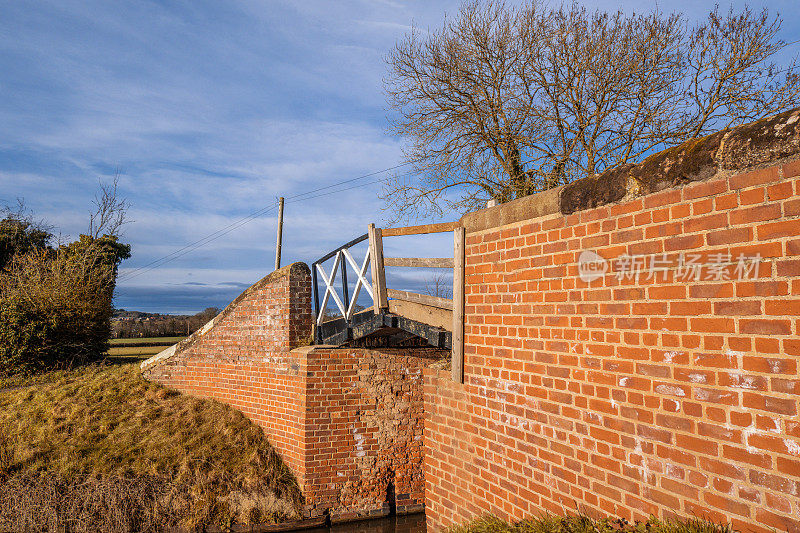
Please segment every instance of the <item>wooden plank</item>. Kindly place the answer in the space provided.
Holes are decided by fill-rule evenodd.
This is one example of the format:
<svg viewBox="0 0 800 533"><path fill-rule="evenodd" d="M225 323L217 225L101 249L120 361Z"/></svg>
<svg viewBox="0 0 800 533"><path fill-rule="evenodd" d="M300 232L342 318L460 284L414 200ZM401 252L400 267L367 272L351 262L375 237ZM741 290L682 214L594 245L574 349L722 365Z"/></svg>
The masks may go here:
<svg viewBox="0 0 800 533"><path fill-rule="evenodd" d="M370 264L373 300L373 309L375 314L380 314L380 309L378 301L378 281L376 253L375 230L375 224L371 223L368 226L369 250L371 258Z"/></svg>
<svg viewBox="0 0 800 533"><path fill-rule="evenodd" d="M396 299L418 303L424 305L446 309L452 309L453 304L452 300L400 290L391 289L387 289L388 296Z"/></svg>
<svg viewBox="0 0 800 533"><path fill-rule="evenodd" d="M389 312L402 317L446 330L451 332L453 324L452 315L452 310L439 308L403 300L393 299L388 302L389 306Z"/></svg>
<svg viewBox="0 0 800 533"><path fill-rule="evenodd" d="M384 265L391 267L411 267L434 268L453 268L453 258L404 258L384 257Z"/></svg>
<svg viewBox="0 0 800 533"><path fill-rule="evenodd" d="M452 378L455 382L464 383L464 306L465 302L464 285L465 255L465 228L459 227L454 230L454 259L453 282L453 294L452 357L451 366Z"/></svg>
<svg viewBox="0 0 800 533"><path fill-rule="evenodd" d="M383 236L398 236L424 234L447 232L452 231L457 227L458 223L457 221L453 222L441 223L394 228L384 228L382 231Z"/></svg>
<svg viewBox="0 0 800 533"><path fill-rule="evenodd" d="M371 223L368 227L368 231L371 260L371 267L373 291L374 313L379 314L381 310L388 307L388 298L386 292L386 288L382 238L382 230Z"/></svg>

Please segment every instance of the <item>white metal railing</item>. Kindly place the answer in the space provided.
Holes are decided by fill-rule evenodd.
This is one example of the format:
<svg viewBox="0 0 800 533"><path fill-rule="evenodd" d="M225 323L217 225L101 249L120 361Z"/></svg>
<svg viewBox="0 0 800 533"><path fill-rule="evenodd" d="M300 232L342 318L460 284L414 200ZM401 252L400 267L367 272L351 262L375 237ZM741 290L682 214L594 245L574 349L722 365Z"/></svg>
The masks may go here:
<svg viewBox="0 0 800 533"><path fill-rule="evenodd" d="M333 300L349 328L361 290L365 290L372 299L374 313L378 314L389 308L389 298L452 311L452 374L455 381L463 382L464 313L465 229L454 222L449 223L382 229L370 224L367 233L330 252L312 264L313 289L316 312L316 323L318 328L324 323L329 298ZM386 288L385 266L396 267L453 268L453 298L451 299ZM383 257L383 237L439 233L453 231L454 241L453 258L401 258ZM370 245L360 266L350 251L352 247L368 239ZM347 271L348 263L358 278L351 296L349 289ZM326 290L320 303L318 278L322 279ZM330 272L326 272L322 264L330 258L334 259ZM336 288L337 274L341 275L341 296ZM367 268L371 268L371 284L366 277Z"/></svg>
<svg viewBox="0 0 800 533"><path fill-rule="evenodd" d="M371 285L366 278L366 273L371 261L371 252L369 248L360 267L348 249L367 239L369 235L365 234L330 252L312 264L312 278L316 312L316 325L321 325L325 318L329 298L332 297L337 307L347 322L351 321L362 287L374 301L373 291ZM348 262L356 274L357 280L351 298L348 285L347 266ZM320 305L319 299L319 291L318 276L322 278L325 285L325 291ZM341 298L335 287L336 276L341 271L342 293ZM326 272L322 264L333 256L334 260L330 273Z"/></svg>

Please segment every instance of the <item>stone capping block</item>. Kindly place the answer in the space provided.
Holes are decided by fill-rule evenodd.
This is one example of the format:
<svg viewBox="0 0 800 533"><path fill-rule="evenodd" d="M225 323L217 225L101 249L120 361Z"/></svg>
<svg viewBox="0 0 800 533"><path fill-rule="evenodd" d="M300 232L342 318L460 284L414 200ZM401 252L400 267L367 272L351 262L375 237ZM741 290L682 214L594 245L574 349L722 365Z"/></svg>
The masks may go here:
<svg viewBox="0 0 800 533"><path fill-rule="evenodd" d="M215 317L185 339L139 364L141 370L145 370L165 361L189 348L199 341L210 331L227 317L239 303L248 298L255 292L283 278L288 278L290 285L293 281L310 276L310 268L304 262L295 262L270 273L245 290ZM300 337L311 337L310 322L306 332L299 332Z"/></svg>
<svg viewBox="0 0 800 533"><path fill-rule="evenodd" d="M565 185L492 207L469 213L461 217L460 223L470 233L555 214L567 215L674 187L679 187L692 182L707 180L718 174L731 171L741 172L771 164L800 152L800 107L761 120L694 139L652 155L638 164L612 168L598 175L587 176Z"/></svg>
<svg viewBox="0 0 800 533"><path fill-rule="evenodd" d="M559 213L559 196L564 186L561 186L544 191L492 207L468 213L461 217L459 224L464 227L468 233L472 233L492 228L506 225Z"/></svg>

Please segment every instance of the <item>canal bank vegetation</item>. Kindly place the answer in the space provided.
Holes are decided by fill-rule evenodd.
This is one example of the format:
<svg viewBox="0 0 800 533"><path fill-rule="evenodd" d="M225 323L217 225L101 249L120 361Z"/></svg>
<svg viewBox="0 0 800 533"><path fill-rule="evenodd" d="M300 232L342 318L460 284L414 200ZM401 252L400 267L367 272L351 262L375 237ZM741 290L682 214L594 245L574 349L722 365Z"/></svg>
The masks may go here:
<svg viewBox="0 0 800 533"><path fill-rule="evenodd" d="M199 530L210 525L225 528L235 524L262 524L296 518L303 500L295 478L266 439L262 430L239 412L219 402L188 397L142 379L137 365L93 366L53 374L50 381L43 378L0 391L0 531L132 532L174 529Z"/></svg>
<svg viewBox="0 0 800 533"><path fill-rule="evenodd" d="M733 533L731 526L715 524L705 520L694 518L683 521L673 520L663 520L653 517L646 521L632 523L620 518L593 519L583 514L562 517L550 514L514 523L506 522L491 516L482 517L462 526L450 528L447 533L628 533Z"/></svg>
<svg viewBox="0 0 800 533"><path fill-rule="evenodd" d="M111 332L112 302L120 263L130 256L130 246L120 241L120 231L126 220L127 202L117 195L117 180L110 185L101 185L86 231L72 242L65 242L63 236L56 236L51 226L34 218L21 204L16 209L0 205L0 377L27 374L31 375L48 370L70 368L101 360L105 357Z"/></svg>

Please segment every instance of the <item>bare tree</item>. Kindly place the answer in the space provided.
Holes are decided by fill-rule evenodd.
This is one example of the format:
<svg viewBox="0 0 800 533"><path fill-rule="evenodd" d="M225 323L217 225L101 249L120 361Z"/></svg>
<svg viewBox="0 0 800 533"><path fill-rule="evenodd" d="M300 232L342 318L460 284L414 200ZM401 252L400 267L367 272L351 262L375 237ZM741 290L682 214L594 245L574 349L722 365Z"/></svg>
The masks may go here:
<svg viewBox="0 0 800 533"><path fill-rule="evenodd" d="M425 280L424 293L434 297L438 297L448 299L452 299L452 279L440 272L437 272Z"/></svg>
<svg viewBox="0 0 800 533"><path fill-rule="evenodd" d="M619 165L638 162L653 152L714 131L797 106L800 93L796 60L780 69L770 60L788 44L777 38L781 19L764 11L756 14L746 7L741 13L712 11L706 21L691 28L684 16L656 11L646 14L590 12L576 4L548 11L532 0L520 7L509 7L501 0L469 1L439 29L425 35L415 28L388 56L387 96L398 117L392 130L408 141L405 154L417 177L397 176L383 191L389 206L401 220L442 213L444 209L469 210L491 199L504 202Z"/></svg>
<svg viewBox="0 0 800 533"><path fill-rule="evenodd" d="M731 10L723 18L716 7L708 16L708 22L695 28L690 35L691 47L686 66L689 75L684 78L684 89L688 95L688 116L684 137L696 137L710 133L721 127L729 127L763 117L797 105L800 88L798 81L797 58L781 69L770 61L771 57L785 48L788 44L777 38L781 25L780 16L771 17L766 9L757 14L746 7L740 14Z"/></svg>
<svg viewBox="0 0 800 533"><path fill-rule="evenodd" d="M112 183L99 182L100 189L93 201L94 211L90 213L88 232L88 236L95 240L103 236L119 237L123 225L128 223L127 214L130 205L127 200L118 196L118 187L120 172L116 171Z"/></svg>

